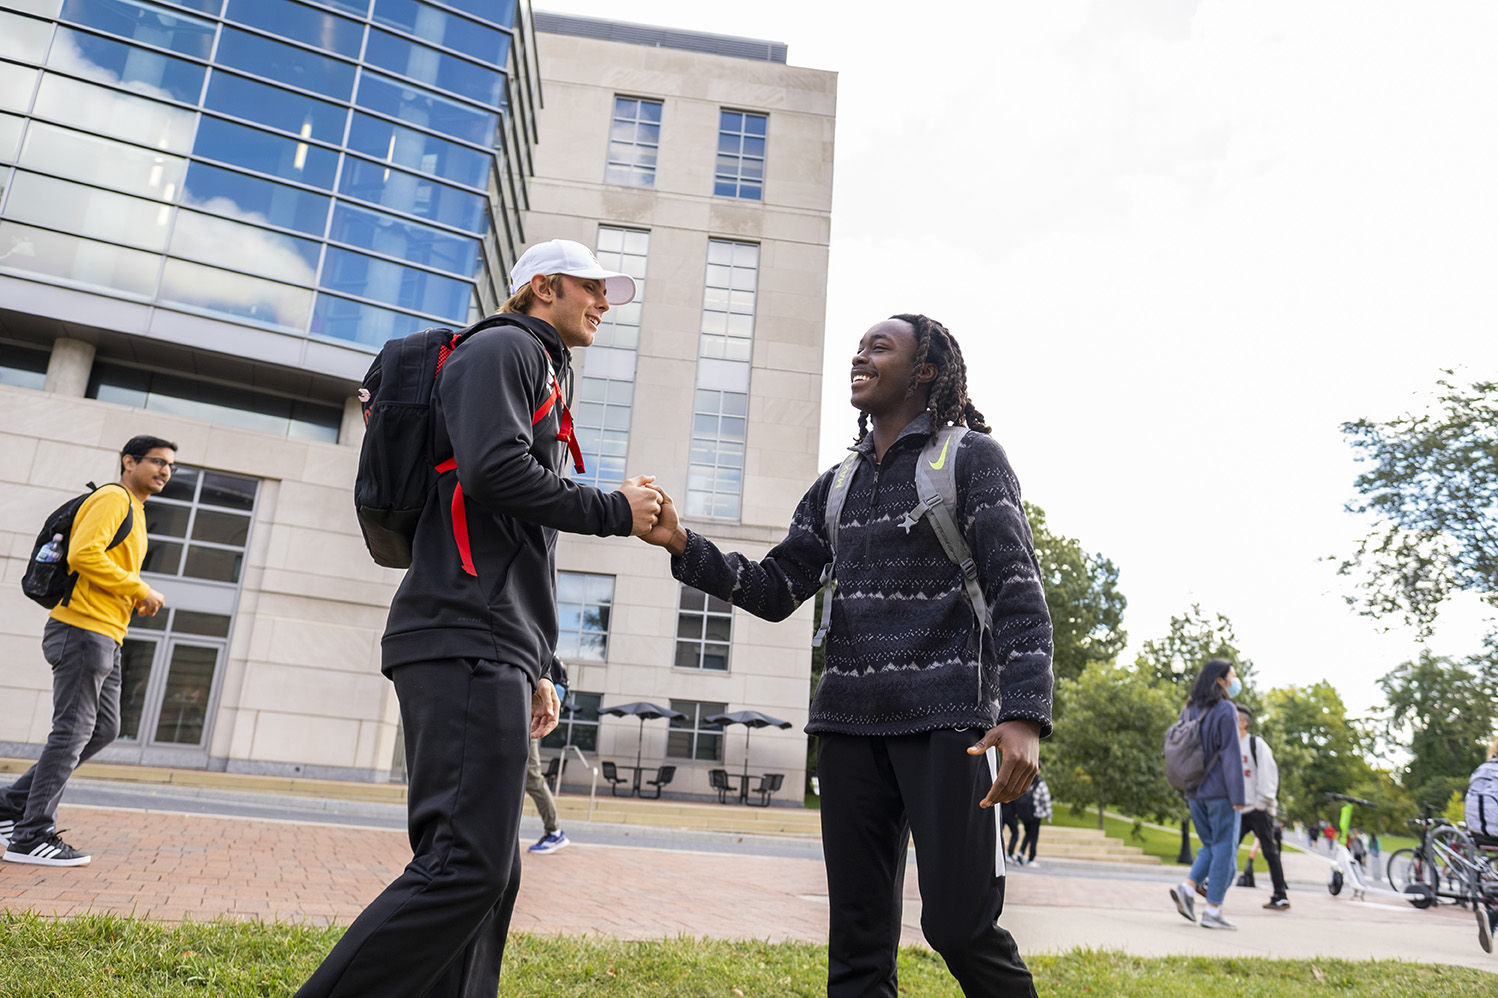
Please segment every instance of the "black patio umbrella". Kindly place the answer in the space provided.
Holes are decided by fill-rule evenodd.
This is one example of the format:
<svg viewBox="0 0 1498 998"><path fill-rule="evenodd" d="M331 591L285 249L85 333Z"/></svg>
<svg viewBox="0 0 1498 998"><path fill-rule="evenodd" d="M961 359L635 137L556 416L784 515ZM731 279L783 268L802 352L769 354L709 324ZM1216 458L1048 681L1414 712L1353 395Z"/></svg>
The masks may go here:
<svg viewBox="0 0 1498 998"><path fill-rule="evenodd" d="M632 702L599 710L599 715L628 716L637 716L640 720L640 731L637 746L637 757L636 770L640 766L643 736L643 725L645 720L664 718L671 720L686 719L686 714L648 702Z"/></svg>
<svg viewBox="0 0 1498 998"><path fill-rule="evenodd" d="M743 786L747 786L748 772L749 738L754 728L772 727L787 729L792 727L792 722L783 720L754 711L741 711L708 716L703 720L707 723L723 725L732 724L744 724L746 728L746 745L744 761Z"/></svg>

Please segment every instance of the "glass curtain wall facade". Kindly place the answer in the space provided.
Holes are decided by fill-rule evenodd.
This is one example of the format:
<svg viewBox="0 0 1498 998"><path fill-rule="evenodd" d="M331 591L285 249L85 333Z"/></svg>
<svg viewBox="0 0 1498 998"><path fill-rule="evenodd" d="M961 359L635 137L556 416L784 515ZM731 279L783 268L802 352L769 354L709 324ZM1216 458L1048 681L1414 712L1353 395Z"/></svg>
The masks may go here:
<svg viewBox="0 0 1498 998"><path fill-rule="evenodd" d="M0 272L299 336L370 349L422 326L468 322L503 299L507 266L518 254L537 98L534 70L525 38L529 7L518 0L0 0Z"/></svg>

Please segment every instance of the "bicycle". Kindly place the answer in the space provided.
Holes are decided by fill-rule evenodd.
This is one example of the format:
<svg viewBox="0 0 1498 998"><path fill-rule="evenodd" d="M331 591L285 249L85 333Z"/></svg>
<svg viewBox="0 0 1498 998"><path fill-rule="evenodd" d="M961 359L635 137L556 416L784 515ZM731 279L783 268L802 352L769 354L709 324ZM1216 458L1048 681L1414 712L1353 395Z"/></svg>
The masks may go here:
<svg viewBox="0 0 1498 998"><path fill-rule="evenodd" d="M1479 941L1485 951L1491 953L1495 917L1498 913L1498 839L1469 834L1464 826L1435 815L1433 804L1421 804L1421 816L1407 823L1421 834L1418 846L1398 850L1389 857L1387 869L1390 882L1402 891L1414 908L1425 909L1446 900L1464 907L1471 906L1479 926Z"/></svg>

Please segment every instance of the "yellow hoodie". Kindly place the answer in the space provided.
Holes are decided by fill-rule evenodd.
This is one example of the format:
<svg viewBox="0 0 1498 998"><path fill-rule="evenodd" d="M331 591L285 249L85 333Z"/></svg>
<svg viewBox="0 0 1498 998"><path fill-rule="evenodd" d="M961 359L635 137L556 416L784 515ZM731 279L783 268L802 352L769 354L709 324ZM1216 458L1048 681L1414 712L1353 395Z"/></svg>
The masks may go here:
<svg viewBox="0 0 1498 998"><path fill-rule="evenodd" d="M149 595L150 588L139 576L147 546L144 506L121 486L107 486L98 490L81 505L74 519L69 545L69 567L79 575L68 606L57 605L49 615L58 621L108 636L118 643L123 641L135 606ZM109 550L105 550L123 522L130 504L134 505L134 518L131 532L123 542Z"/></svg>

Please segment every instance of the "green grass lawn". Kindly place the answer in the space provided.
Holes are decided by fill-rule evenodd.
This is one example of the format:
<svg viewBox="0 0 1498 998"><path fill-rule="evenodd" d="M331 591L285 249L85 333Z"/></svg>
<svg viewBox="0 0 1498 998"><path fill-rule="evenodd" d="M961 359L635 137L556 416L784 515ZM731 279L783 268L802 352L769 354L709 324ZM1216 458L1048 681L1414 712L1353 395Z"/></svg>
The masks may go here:
<svg viewBox="0 0 1498 998"><path fill-rule="evenodd" d="M291 995L335 941L342 930L228 921L172 926L111 916L54 919L0 913L0 994L12 998L232 998ZM597 995L659 996L663 998L819 996L825 994L825 947L813 944L708 941L689 938L633 943L603 938L514 935L507 948L501 994L506 998L582 998ZM1366 998L1475 998L1494 994L1495 976L1478 970L1380 961L1360 962L1198 958L1136 958L1117 953L1078 950L1062 955L1029 958L1041 996L1097 995L1148 998L1255 996L1294 998L1338 992ZM905 948L898 959L902 995L960 998L939 957L923 949Z"/></svg>
<svg viewBox="0 0 1498 998"><path fill-rule="evenodd" d="M1165 864L1175 865L1179 856L1181 839L1179 831L1166 831L1146 825L1142 826L1138 836L1133 833L1133 821L1104 815L1104 831L1107 836L1123 840L1126 844L1139 847L1148 855L1158 856ZM1051 824L1066 827L1097 828L1097 813L1094 809L1077 816L1069 806L1055 806ZM1253 840L1250 835L1239 850L1239 868L1246 861ZM1193 855L1200 844L1193 830L1191 838L1191 850Z"/></svg>

